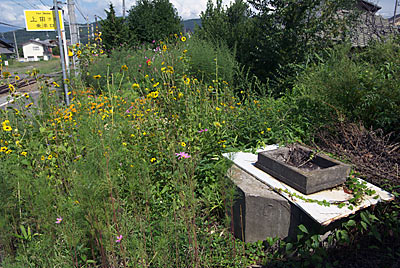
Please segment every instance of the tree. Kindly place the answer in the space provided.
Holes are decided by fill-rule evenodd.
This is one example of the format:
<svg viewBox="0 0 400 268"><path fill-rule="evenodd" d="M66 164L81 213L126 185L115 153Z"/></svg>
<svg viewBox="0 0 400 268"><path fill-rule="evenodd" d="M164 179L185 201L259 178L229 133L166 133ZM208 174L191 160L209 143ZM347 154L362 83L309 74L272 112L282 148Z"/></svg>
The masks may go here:
<svg viewBox="0 0 400 268"><path fill-rule="evenodd" d="M129 11L127 22L130 32L134 34L136 42L140 43L145 42L151 42L154 40L159 40L167 38L172 34L179 33L182 29L181 19L178 15L177 11L169 1L170 0L138 0L136 5L132 7Z"/></svg>
<svg viewBox="0 0 400 268"><path fill-rule="evenodd" d="M312 55L323 48L331 45L346 33L346 26L351 22L351 17L341 15L343 10L353 10L355 5L356 0L250 0L248 1L257 12L254 17L257 31L254 32L253 45L249 51L251 55L252 61L246 63L254 72L259 78L265 81L271 81L275 83L275 89L279 92L291 85L286 84L290 76L295 77L297 65L305 62Z"/></svg>
<svg viewBox="0 0 400 268"><path fill-rule="evenodd" d="M218 44L222 42L235 52L236 59L240 62L245 62L248 55L248 48L252 44L248 41L253 31L253 22L250 9L247 3L242 0L237 0L225 9L222 5L222 0L217 0L215 7L211 0L208 0L206 11L201 13L200 17L202 21L202 27L197 32L201 38L212 41L214 44Z"/></svg>
<svg viewBox="0 0 400 268"><path fill-rule="evenodd" d="M105 20L100 21L101 28L102 34L102 42L106 50L111 50L111 49L119 47L130 39L130 35L122 17L116 17L115 11L113 6L110 2L109 11L105 10L107 17Z"/></svg>

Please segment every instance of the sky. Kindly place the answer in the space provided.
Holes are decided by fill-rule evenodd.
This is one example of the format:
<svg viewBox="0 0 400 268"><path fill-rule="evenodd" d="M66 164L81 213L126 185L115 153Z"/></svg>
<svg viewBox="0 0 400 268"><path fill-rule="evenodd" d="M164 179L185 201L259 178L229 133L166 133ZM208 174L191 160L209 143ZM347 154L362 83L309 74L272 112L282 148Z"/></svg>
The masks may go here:
<svg viewBox="0 0 400 268"><path fill-rule="evenodd" d="M21 27L25 27L23 10L47 10L52 7L53 0L0 0L0 22L11 24ZM90 22L94 22L94 15L98 15L102 18L106 17L104 10L108 8L110 1L114 6L118 16L122 16L122 0L75 0L80 10L84 16L88 16ZM195 18L199 18L200 13L206 9L207 0L169 0L177 10L179 15L183 20ZM377 4L383 8L378 13L387 18L393 16L395 0L369 0ZM127 10L136 3L136 0L125 0ZM76 12L77 21L81 23L86 22L78 10ZM0 32L13 30L13 28L2 25L0 25ZM223 5L229 5L230 0L223 0ZM397 12L400 13L400 5Z"/></svg>

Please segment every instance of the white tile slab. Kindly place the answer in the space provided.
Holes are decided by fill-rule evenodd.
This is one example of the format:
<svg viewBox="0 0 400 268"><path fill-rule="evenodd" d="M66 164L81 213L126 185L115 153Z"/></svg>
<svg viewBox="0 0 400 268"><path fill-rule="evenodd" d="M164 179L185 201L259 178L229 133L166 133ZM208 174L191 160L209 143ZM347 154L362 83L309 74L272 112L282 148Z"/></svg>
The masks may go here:
<svg viewBox="0 0 400 268"><path fill-rule="evenodd" d="M378 203L382 201L393 201L395 196L370 183L366 182L367 187L376 191L376 193L371 196L366 195L359 205L353 206L352 210L348 208L348 204L340 209L335 203L341 202L345 202L350 199L353 195L345 193L342 186L335 187L335 188L308 195L305 195L295 189L276 179L267 173L259 169L254 165L257 160L257 154L254 154L246 152L240 152L236 153L225 153L223 156L233 161L238 166L262 182L266 184L302 210L317 222L324 226L328 225L334 221L348 216L362 209ZM293 196L292 193L305 198L322 201L325 200L331 204L330 206L323 206L316 203L312 203ZM278 145L270 145L256 152L260 152L277 149ZM288 191L289 193L282 191L282 189ZM374 199L375 195L379 198ZM358 179L362 182L364 180Z"/></svg>

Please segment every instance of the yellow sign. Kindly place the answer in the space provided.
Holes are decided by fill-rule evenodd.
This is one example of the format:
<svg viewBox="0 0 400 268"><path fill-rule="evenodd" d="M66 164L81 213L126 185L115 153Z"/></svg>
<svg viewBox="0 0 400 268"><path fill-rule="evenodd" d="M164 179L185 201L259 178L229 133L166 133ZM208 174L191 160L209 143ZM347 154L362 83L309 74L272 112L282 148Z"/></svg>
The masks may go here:
<svg viewBox="0 0 400 268"><path fill-rule="evenodd" d="M55 11L33 10L24 10L25 15L26 31L53 31L57 30L56 21L56 19L54 15ZM61 25L61 29L62 31L64 26L63 24L62 13L63 12L59 11L59 17Z"/></svg>

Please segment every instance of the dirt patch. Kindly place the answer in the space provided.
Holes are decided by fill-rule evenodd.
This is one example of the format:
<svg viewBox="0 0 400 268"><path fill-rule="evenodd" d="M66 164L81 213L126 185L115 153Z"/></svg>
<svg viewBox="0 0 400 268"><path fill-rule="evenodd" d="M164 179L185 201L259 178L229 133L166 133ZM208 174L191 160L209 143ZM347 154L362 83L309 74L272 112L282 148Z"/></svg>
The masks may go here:
<svg viewBox="0 0 400 268"><path fill-rule="evenodd" d="M356 170L371 183L381 186L389 184L393 186L400 185L400 143L392 141L392 134L385 135L382 130L366 130L363 126L355 124L346 124L342 123L334 126L331 129L322 131L317 134L317 143L314 145L322 150L341 157L349 161L354 165Z"/></svg>
<svg viewBox="0 0 400 268"><path fill-rule="evenodd" d="M277 159L282 161L289 165L293 166L297 168L309 171L314 170L320 169L320 166L316 164L313 160L316 154L312 151L307 151L295 145L288 145L289 151L287 154L280 154L277 158Z"/></svg>

